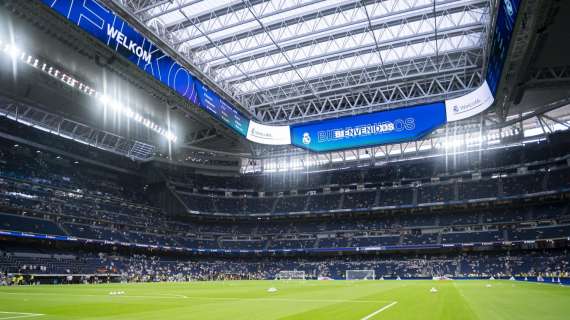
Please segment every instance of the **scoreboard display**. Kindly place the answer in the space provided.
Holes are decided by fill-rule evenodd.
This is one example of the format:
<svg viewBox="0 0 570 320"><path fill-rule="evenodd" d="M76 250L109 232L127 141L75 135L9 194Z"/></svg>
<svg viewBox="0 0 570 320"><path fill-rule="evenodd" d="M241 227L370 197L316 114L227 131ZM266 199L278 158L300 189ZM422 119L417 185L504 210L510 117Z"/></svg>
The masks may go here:
<svg viewBox="0 0 570 320"><path fill-rule="evenodd" d="M213 116L243 136L247 135L249 123L249 119L247 118L221 98L218 94L202 83L198 80L196 80L196 90L198 98L198 105L202 108L207 111Z"/></svg>

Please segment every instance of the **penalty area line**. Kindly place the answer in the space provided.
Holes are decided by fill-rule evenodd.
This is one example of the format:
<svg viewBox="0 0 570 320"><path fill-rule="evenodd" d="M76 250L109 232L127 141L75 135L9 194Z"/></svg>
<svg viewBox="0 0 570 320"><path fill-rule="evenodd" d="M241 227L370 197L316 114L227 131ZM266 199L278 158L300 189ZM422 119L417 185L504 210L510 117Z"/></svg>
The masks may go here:
<svg viewBox="0 0 570 320"><path fill-rule="evenodd" d="M362 320L368 320L378 314L392 307L398 303L399 302L395 301L381 308L366 316L361 319Z"/></svg>
<svg viewBox="0 0 570 320"><path fill-rule="evenodd" d="M18 319L36 317L43 316L46 314L32 313L12 312L10 312L0 311L0 320L13 319Z"/></svg>

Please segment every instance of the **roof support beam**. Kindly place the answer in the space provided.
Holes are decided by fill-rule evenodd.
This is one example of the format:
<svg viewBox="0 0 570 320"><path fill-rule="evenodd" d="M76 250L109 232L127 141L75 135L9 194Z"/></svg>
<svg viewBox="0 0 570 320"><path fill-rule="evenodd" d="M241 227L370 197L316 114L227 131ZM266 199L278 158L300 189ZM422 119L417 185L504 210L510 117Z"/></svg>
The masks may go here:
<svg viewBox="0 0 570 320"><path fill-rule="evenodd" d="M255 14L252 9L251 6L250 0L243 0L247 5L247 7L251 14L262 28L263 28L275 46L281 53L287 62L293 69L301 81L305 83L305 85L309 87L311 90L314 96L318 97L318 95L310 83L307 82L301 75L298 70L293 64L290 60L285 52L282 47L280 47L271 35L271 33L267 30L263 24Z"/></svg>
<svg viewBox="0 0 570 320"><path fill-rule="evenodd" d="M252 72L248 72L249 78L255 78L283 72L308 66L334 61L353 56L357 56L372 52L377 52L381 63L380 65L382 69L384 64L382 54L387 55L390 51L411 46L415 44L429 43L431 41L437 41L438 38L442 39L452 37L468 36L479 33L483 31L483 27L477 24L456 28L452 28L439 32L438 37L434 37L433 33L421 34L385 41L380 44L377 40L375 44L359 46L353 49L334 52L324 52L324 53L284 64L272 65L262 68L257 69ZM237 66L244 63L264 58L275 52L268 52L258 56L253 56L242 60L234 61L226 65L233 66ZM219 80L231 82L243 80L243 78L238 76L234 76L229 78L222 78ZM298 44L292 47L282 48L285 51L301 48L303 44ZM222 69L217 68L218 72Z"/></svg>
<svg viewBox="0 0 570 320"><path fill-rule="evenodd" d="M334 93L353 92L357 89L361 89L365 88L369 85L377 86L378 84L386 82L384 73L377 66L371 68L340 73L325 77L319 78L318 88L321 95L328 96ZM399 61L385 66L389 80L401 82L401 81L425 78L430 78L437 74L438 66L435 62L434 55L416 59L409 61ZM278 104L281 104L298 100L303 100L308 97L300 93L296 84L274 88L269 88L259 93L251 94L244 94L244 97L248 97L253 98L262 97L262 99L249 99L253 104L249 103L251 109ZM472 72L480 68L481 55L480 50L476 49L468 52L460 52L450 53L440 56L440 62L444 63L443 67L439 68L443 72Z"/></svg>
<svg viewBox="0 0 570 320"><path fill-rule="evenodd" d="M305 15L297 16L287 20L280 21L270 24L265 25L265 28L257 28L234 34L229 34L216 40L219 43L226 44L266 33L266 30L274 32L287 27L301 25L316 19L326 26L331 25L323 29L311 31L316 35L321 36L342 33L348 29L361 29L366 28L369 23L365 17L356 16L348 20L344 17L345 11L359 8L360 1L356 1L340 7L336 6L325 8L321 11L311 12ZM388 25L398 24L401 21L413 21L420 20L425 18L433 20L433 4L419 5L403 10L398 10L398 6L394 5L387 8L388 12L377 16L371 17L371 22L375 27L377 24ZM461 1L451 0L445 0L438 3L436 14L440 14L444 12L462 12L475 9L488 8L488 0L465 0ZM213 47L209 42L202 45L191 46L194 52L206 50ZM397 3L402 2L410 5L409 0L396 0ZM331 24L329 20L340 20L341 23L335 23ZM294 40L302 35L294 35L290 40ZM283 42L286 38L277 38L277 42ZM383 6L382 2L378 2L377 6ZM179 43L183 43L185 39L181 38Z"/></svg>

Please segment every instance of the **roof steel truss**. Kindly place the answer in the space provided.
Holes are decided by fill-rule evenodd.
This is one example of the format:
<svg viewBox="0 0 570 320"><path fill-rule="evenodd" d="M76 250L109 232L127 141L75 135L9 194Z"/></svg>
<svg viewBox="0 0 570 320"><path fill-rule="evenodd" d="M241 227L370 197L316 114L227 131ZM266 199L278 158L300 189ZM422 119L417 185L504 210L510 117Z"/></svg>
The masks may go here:
<svg viewBox="0 0 570 320"><path fill-rule="evenodd" d="M149 160L154 154L155 150L155 146L147 143L130 139L102 130L93 127L52 113L47 112L31 105L8 100L0 100L0 115L47 132L83 143L101 149L112 152L116 154L139 160Z"/></svg>
<svg viewBox="0 0 570 320"><path fill-rule="evenodd" d="M233 1L211 0L113 0L121 3L150 27L160 30L161 37L221 85L263 122L288 123L343 114L371 111L396 105L440 98L468 91L480 83L493 6L493 0L237 0Z"/></svg>

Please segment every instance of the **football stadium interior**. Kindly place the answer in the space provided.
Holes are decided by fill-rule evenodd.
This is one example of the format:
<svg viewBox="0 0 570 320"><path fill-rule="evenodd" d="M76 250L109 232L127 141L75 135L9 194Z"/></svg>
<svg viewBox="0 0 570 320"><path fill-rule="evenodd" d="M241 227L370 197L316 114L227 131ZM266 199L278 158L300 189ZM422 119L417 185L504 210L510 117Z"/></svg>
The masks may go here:
<svg viewBox="0 0 570 320"><path fill-rule="evenodd" d="M321 319L360 320L401 319L557 320L570 318L570 59L570 0L0 0L0 320L157 319Z"/></svg>

